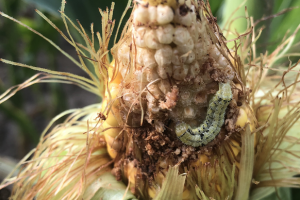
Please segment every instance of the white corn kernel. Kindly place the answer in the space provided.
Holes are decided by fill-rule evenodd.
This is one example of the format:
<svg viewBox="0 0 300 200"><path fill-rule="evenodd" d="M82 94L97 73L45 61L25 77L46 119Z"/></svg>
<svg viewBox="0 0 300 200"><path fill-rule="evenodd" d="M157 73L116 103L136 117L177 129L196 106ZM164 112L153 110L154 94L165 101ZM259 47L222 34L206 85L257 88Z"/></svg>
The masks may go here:
<svg viewBox="0 0 300 200"><path fill-rule="evenodd" d="M155 51L153 50L146 49L148 50L145 52L146 53L142 55L143 59L144 67L149 68L153 68L157 66L157 63L156 63L154 55L155 55Z"/></svg>
<svg viewBox="0 0 300 200"><path fill-rule="evenodd" d="M199 34L198 29L196 24L191 24L193 25L189 27L188 30L190 34L190 35L192 38L194 42L194 43L198 42Z"/></svg>
<svg viewBox="0 0 300 200"><path fill-rule="evenodd" d="M159 42L163 44L168 44L172 43L173 39L174 28L173 25L169 24L165 25L159 26L157 30L156 31L157 37Z"/></svg>
<svg viewBox="0 0 300 200"><path fill-rule="evenodd" d="M136 63L141 66L143 66L147 68L153 68L157 66L154 55L155 55L155 51L153 50L146 49L144 48L136 47L136 54L140 56L136 56Z"/></svg>
<svg viewBox="0 0 300 200"><path fill-rule="evenodd" d="M199 42L195 44L195 49L194 47L196 58L196 60L203 60L207 54L207 47L205 45L204 46L202 42Z"/></svg>
<svg viewBox="0 0 300 200"><path fill-rule="evenodd" d="M172 54L172 48L168 45L166 45L161 48L162 49L156 50L155 55L156 56L154 56L157 63L159 67L161 67L166 65L170 65L171 64Z"/></svg>
<svg viewBox="0 0 300 200"><path fill-rule="evenodd" d="M145 24L148 23L149 17L148 9L147 7L140 4L139 4L135 10L134 11L134 15L133 20L135 24L135 25L139 25L139 23Z"/></svg>
<svg viewBox="0 0 300 200"><path fill-rule="evenodd" d="M145 70L135 70L134 72L135 78L138 82L138 84L142 83L142 88L144 88L144 87L147 83L147 75Z"/></svg>
<svg viewBox="0 0 300 200"><path fill-rule="evenodd" d="M182 55L180 58L182 63L190 64L191 63L195 60L195 53L192 51L191 51L187 52L188 53Z"/></svg>
<svg viewBox="0 0 300 200"><path fill-rule="evenodd" d="M148 8L149 18L149 22L152 24L156 24L157 22L157 7L155 6L149 6Z"/></svg>
<svg viewBox="0 0 300 200"><path fill-rule="evenodd" d="M156 71L158 69L154 68L152 69L146 68L148 69L144 69L146 70L147 80L149 82L151 82L160 78Z"/></svg>
<svg viewBox="0 0 300 200"><path fill-rule="evenodd" d="M148 92L149 92L147 95L148 96L148 94L150 93L152 97L150 98L149 99L151 99L151 101L153 101L160 98L163 94L160 90L157 84L156 83L152 83L154 84L149 84L151 85L147 86ZM155 99L152 99L153 97ZM147 99L149 98L147 97Z"/></svg>
<svg viewBox="0 0 300 200"><path fill-rule="evenodd" d="M175 20L175 22L185 26L191 26L192 24L192 14L190 13L190 9L186 6L182 6L178 8L177 8L175 12L174 22Z"/></svg>
<svg viewBox="0 0 300 200"><path fill-rule="evenodd" d="M143 48L147 47L144 40L144 36L146 32L146 28L144 27L137 27L135 31L134 30L135 44L139 47L143 47Z"/></svg>
<svg viewBox="0 0 300 200"><path fill-rule="evenodd" d="M193 50L194 46L194 43L192 39L188 40L184 45L177 46L178 49L180 53L184 54L192 50Z"/></svg>
<svg viewBox="0 0 300 200"><path fill-rule="evenodd" d="M184 80L186 77L188 73L189 69L189 65L183 65L185 64L178 66L177 65L173 65L173 78L177 80Z"/></svg>
<svg viewBox="0 0 300 200"><path fill-rule="evenodd" d="M165 65L163 66L158 66L157 68L157 72L159 76L163 79L167 79L167 78L172 76L173 72L172 65Z"/></svg>
<svg viewBox="0 0 300 200"><path fill-rule="evenodd" d="M159 25L162 25L170 23L173 19L174 15L172 9L168 6L159 4L157 7L157 21Z"/></svg>
<svg viewBox="0 0 300 200"><path fill-rule="evenodd" d="M195 78L200 72L200 66L198 62L197 61L191 64L189 74L191 78Z"/></svg>
<svg viewBox="0 0 300 200"><path fill-rule="evenodd" d="M182 53L186 53L194 48L194 43L192 37L191 37L187 28L180 26L176 26L174 34L173 42L177 45L177 49Z"/></svg>
<svg viewBox="0 0 300 200"><path fill-rule="evenodd" d="M192 39L189 33L188 29L182 26L176 26L175 29L173 41L176 45L184 45L188 40Z"/></svg>
<svg viewBox="0 0 300 200"><path fill-rule="evenodd" d="M195 10L196 10L194 5L193 5L189 8L191 8L192 14L191 13L192 19L192 23L196 23L197 19L196 13Z"/></svg>
<svg viewBox="0 0 300 200"><path fill-rule="evenodd" d="M158 84L159 89L165 94L166 94L171 91L171 87L170 83L168 79L163 79L165 80L161 80Z"/></svg>
<svg viewBox="0 0 300 200"><path fill-rule="evenodd" d="M220 67L226 67L228 64L228 62L226 58L222 55L221 55L218 60L218 62L220 65Z"/></svg>
<svg viewBox="0 0 300 200"><path fill-rule="evenodd" d="M219 58L221 54L220 52L215 45L212 45L210 51L210 55L217 61Z"/></svg>
<svg viewBox="0 0 300 200"><path fill-rule="evenodd" d="M224 72L227 76L229 80L233 80L233 79L235 75L234 71L230 65L227 65L224 70Z"/></svg>
<svg viewBox="0 0 300 200"><path fill-rule="evenodd" d="M192 7L191 6L191 0L186 0L185 3L188 8Z"/></svg>
<svg viewBox="0 0 300 200"><path fill-rule="evenodd" d="M175 65L180 65L181 63L180 55L178 54L180 54L176 46L175 48L173 48L172 63Z"/></svg>
<svg viewBox="0 0 300 200"><path fill-rule="evenodd" d="M145 40L145 44L146 44L148 48L155 49L160 49L162 46L162 44L160 44L156 35L156 31L152 29L148 28L146 32L144 40Z"/></svg>
<svg viewBox="0 0 300 200"><path fill-rule="evenodd" d="M185 2L185 0L178 0L178 4L181 5L183 5Z"/></svg>

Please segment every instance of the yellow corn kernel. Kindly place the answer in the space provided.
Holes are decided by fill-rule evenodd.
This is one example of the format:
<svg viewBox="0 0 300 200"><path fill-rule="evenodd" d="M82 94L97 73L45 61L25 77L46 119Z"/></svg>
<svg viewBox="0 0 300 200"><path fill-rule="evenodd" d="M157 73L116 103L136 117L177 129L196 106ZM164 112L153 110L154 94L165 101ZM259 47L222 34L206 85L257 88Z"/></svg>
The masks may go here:
<svg viewBox="0 0 300 200"><path fill-rule="evenodd" d="M107 150L109 155L112 159L116 158L117 154L117 151L110 146L112 145L107 144Z"/></svg>
<svg viewBox="0 0 300 200"><path fill-rule="evenodd" d="M117 73L116 71L115 74L116 72L115 77L113 73L114 73L115 64L115 60L113 60L110 64L110 66L108 70L109 77L111 82L110 81L110 85L111 83L120 84L121 80L122 82L122 77L118 69ZM110 79L115 78L112 80Z"/></svg>
<svg viewBox="0 0 300 200"><path fill-rule="evenodd" d="M248 121L248 119L246 111L242 108L241 108L239 112L239 115L237 119L236 126L245 127L245 126Z"/></svg>
<svg viewBox="0 0 300 200"><path fill-rule="evenodd" d="M103 130L104 135L107 135L114 138L119 135L122 129L120 128L111 128L112 126L108 124L106 123L108 122L104 122L101 127L101 130Z"/></svg>
<svg viewBox="0 0 300 200"><path fill-rule="evenodd" d="M138 171L136 167L135 167L133 162L129 162L125 167L125 175L128 179L130 183L134 185L135 183L135 179L137 172Z"/></svg>
<svg viewBox="0 0 300 200"><path fill-rule="evenodd" d="M106 119L106 123L111 126L113 127L117 127L121 124L118 123L121 123L121 118L118 108L112 107L111 108L111 109L108 114ZM102 111L105 116L106 114L107 113L105 109L107 104L107 100L105 99L104 98L102 105Z"/></svg>
<svg viewBox="0 0 300 200"><path fill-rule="evenodd" d="M118 101L117 97L119 93L120 88L120 84L118 84L114 82L112 83L110 83L109 86L109 91L111 96L110 97L108 91L105 92L105 99L110 100L111 100L113 104L111 105L114 107L118 106L119 104L119 99Z"/></svg>
<svg viewBox="0 0 300 200"><path fill-rule="evenodd" d="M109 125L114 127L119 126L119 122L121 122L121 116L120 118L119 108L108 105L109 100L107 99L109 98L104 98L102 104L102 108L101 110L104 115L107 115L107 108L108 106L111 107L111 108L106 119L106 121ZM115 92L111 94L114 94L116 98L116 90L113 91Z"/></svg>
<svg viewBox="0 0 300 200"><path fill-rule="evenodd" d="M236 125L242 127L243 129L248 122L250 125L250 130L253 131L255 130L256 126L256 121L254 121L255 117L254 116L253 111L251 107L247 107L243 105L243 106L240 107L239 115L237 120Z"/></svg>
<svg viewBox="0 0 300 200"><path fill-rule="evenodd" d="M247 107L244 105L240 107L239 115L236 124L236 126L239 126L243 128L245 127L247 123L249 123L251 132L255 130L256 126L256 122L255 120L254 122L255 118L253 114L253 111L251 107ZM236 157L237 154L238 156L239 151L236 147L231 146L232 149ZM255 136L254 142L254 146L258 145L257 144L256 137L256 133L254 133L254 138ZM240 167L240 163L236 161L235 160L235 164L237 167L238 168ZM236 141L232 140L232 144L233 142L235 146L236 145L239 146L239 145Z"/></svg>
<svg viewBox="0 0 300 200"><path fill-rule="evenodd" d="M108 135L104 135L105 137L106 143L112 147L110 148L112 148L117 151L120 150L121 146L122 147L121 141L114 138Z"/></svg>
<svg viewBox="0 0 300 200"><path fill-rule="evenodd" d="M204 155L200 155L199 157L200 157L197 161L192 163L191 166L194 167L199 167L203 165L205 163L209 162L209 160L208 156Z"/></svg>

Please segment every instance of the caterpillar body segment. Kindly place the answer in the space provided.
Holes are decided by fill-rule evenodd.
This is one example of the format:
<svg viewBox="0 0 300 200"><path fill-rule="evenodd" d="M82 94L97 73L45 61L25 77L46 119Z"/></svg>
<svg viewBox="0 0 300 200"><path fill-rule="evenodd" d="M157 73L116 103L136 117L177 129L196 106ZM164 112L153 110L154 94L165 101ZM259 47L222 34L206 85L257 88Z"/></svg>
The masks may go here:
<svg viewBox="0 0 300 200"><path fill-rule="evenodd" d="M225 83L219 83L219 90L210 101L207 112L206 118L202 124L199 127L192 129L191 126L183 122L178 123L175 127L175 132L179 140L181 140L184 144L189 145L195 147L203 146L214 140L219 133L223 124L224 124L224 120L226 109L228 105L232 99L232 94L230 84L229 82Z"/></svg>

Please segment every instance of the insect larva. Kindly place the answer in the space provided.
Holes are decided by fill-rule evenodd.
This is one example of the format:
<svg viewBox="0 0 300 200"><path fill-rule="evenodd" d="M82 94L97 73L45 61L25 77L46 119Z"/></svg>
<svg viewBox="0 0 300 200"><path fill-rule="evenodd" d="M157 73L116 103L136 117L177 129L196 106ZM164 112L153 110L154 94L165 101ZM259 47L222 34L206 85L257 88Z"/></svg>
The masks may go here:
<svg viewBox="0 0 300 200"><path fill-rule="evenodd" d="M203 146L207 144L213 140L219 134L221 127L224 123L225 112L228 105L232 99L232 94L231 89L229 81L228 83L219 83L219 89L210 101L208 107L206 118L202 124L198 127L193 129L187 124L183 122L178 123L175 127L175 132L177 136L184 144L189 145L194 147Z"/></svg>

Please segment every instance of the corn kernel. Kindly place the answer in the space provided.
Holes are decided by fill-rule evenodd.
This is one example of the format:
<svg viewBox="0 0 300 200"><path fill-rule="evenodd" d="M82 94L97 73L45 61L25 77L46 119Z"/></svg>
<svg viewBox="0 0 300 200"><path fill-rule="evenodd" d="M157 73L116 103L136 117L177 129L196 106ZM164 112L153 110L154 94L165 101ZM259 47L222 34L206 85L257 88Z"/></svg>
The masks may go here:
<svg viewBox="0 0 300 200"><path fill-rule="evenodd" d="M146 28L144 27L137 27L134 33L135 40L135 44L139 47L143 47L143 48L147 47L144 40L144 36L146 32Z"/></svg>
<svg viewBox="0 0 300 200"><path fill-rule="evenodd" d="M239 112L239 115L237 120L236 125L241 127L243 128L246 124L248 121L248 119L247 114L243 108L241 108Z"/></svg>
<svg viewBox="0 0 300 200"><path fill-rule="evenodd" d="M173 68L173 78L177 80L184 80L186 77L188 73L189 69L189 65L185 65L185 64L181 66L174 65Z"/></svg>
<svg viewBox="0 0 300 200"><path fill-rule="evenodd" d="M169 6L163 5L162 6L161 4L157 6L157 21L159 25L163 25L169 23L173 20L174 15L172 10Z"/></svg>
<svg viewBox="0 0 300 200"><path fill-rule="evenodd" d="M158 41L163 44L168 44L172 43L173 39L174 28L173 25L169 24L164 25L160 26L156 29L156 33Z"/></svg>
<svg viewBox="0 0 300 200"><path fill-rule="evenodd" d="M158 67L162 67L168 65L172 64L171 63L172 53L172 48L168 45L164 45L163 47L155 52L155 56L154 56L156 61L158 65Z"/></svg>
<svg viewBox="0 0 300 200"><path fill-rule="evenodd" d="M129 162L125 167L125 175L128 179L131 182L129 183L135 184L135 179L137 172L138 171L136 167L135 167L133 162Z"/></svg>
<svg viewBox="0 0 300 200"><path fill-rule="evenodd" d="M119 142L121 141L115 138L110 136L111 135L105 134L104 133L106 143L109 145L110 145L110 147L117 151L120 150L120 149L122 146L121 142Z"/></svg>
<svg viewBox="0 0 300 200"><path fill-rule="evenodd" d="M122 77L120 72L119 71L115 72L117 74L114 74L115 60L113 60L110 64L110 68L109 66L108 71L109 77L111 82L109 83L113 83L118 84L122 81ZM112 80L110 79L115 78Z"/></svg>
<svg viewBox="0 0 300 200"><path fill-rule="evenodd" d="M120 126L119 125L120 122L121 124L121 117L118 109L113 107L111 107L111 109L109 113L108 114L106 121L108 124L114 127Z"/></svg>
<svg viewBox="0 0 300 200"><path fill-rule="evenodd" d="M112 159L116 158L117 154L117 151L114 149L108 144L107 145L107 150L109 155Z"/></svg>
<svg viewBox="0 0 300 200"><path fill-rule="evenodd" d="M199 155L199 159L197 161L192 163L191 166L194 167L200 167L205 163L209 162L209 159L206 155L202 154L203 155Z"/></svg>
<svg viewBox="0 0 300 200"><path fill-rule="evenodd" d="M149 16L149 22L152 24L156 24L157 22L157 7L155 6L150 5L148 8Z"/></svg>
<svg viewBox="0 0 300 200"><path fill-rule="evenodd" d="M137 26L139 23L146 24L148 23L149 19L148 8L146 6L139 4L134 12L134 18L133 16L134 22Z"/></svg>
<svg viewBox="0 0 300 200"><path fill-rule="evenodd" d="M193 21L193 18L191 13L190 12L188 7L186 7L187 11L184 13L181 12L179 8L176 9L175 14L174 21L177 23L181 24L185 26L191 26ZM194 13L193 13L194 15L196 14Z"/></svg>
<svg viewBox="0 0 300 200"><path fill-rule="evenodd" d="M104 122L101 127L104 132L102 132L106 135L108 135L114 138L119 135L122 129L120 128L109 128L113 126L110 125L106 122Z"/></svg>
<svg viewBox="0 0 300 200"><path fill-rule="evenodd" d="M159 43L156 33L156 31L152 29L148 28L147 29L144 40L145 40L145 44L146 44L148 48L153 49L158 49L162 48L162 44L160 43Z"/></svg>

